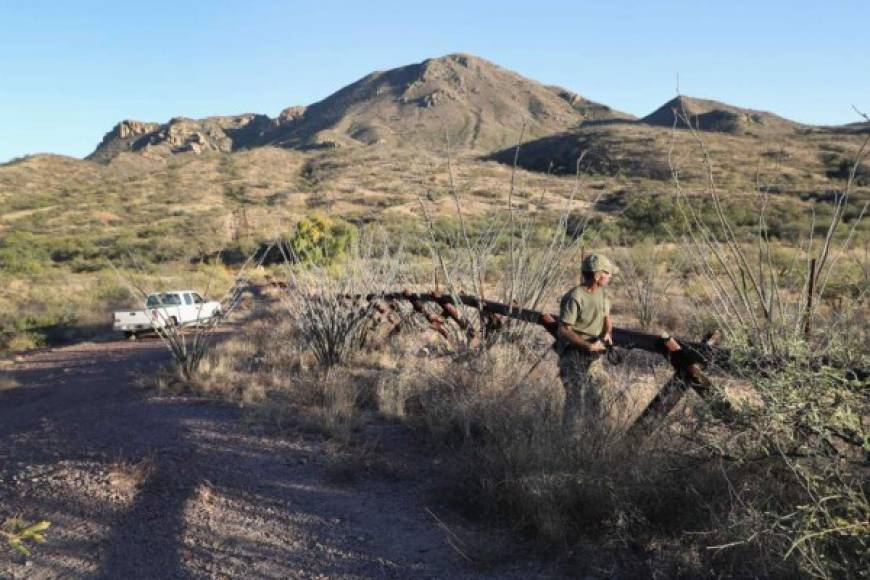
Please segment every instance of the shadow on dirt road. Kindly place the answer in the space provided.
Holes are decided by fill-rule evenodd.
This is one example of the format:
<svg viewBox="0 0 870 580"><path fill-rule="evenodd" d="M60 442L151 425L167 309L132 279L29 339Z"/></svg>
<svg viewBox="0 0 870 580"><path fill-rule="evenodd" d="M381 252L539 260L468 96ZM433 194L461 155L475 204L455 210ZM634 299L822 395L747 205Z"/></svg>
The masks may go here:
<svg viewBox="0 0 870 580"><path fill-rule="evenodd" d="M168 352L159 340L79 345L32 354L0 372L20 385L0 393L0 520L13 515L52 521L47 543L36 547L29 561L0 552L0 577L19 578L89 577L106 578L275 577L382 578L535 577L542 571L521 568L483 574L468 568L445 543L443 534L424 511L432 482L411 468L405 481L368 479L348 487L329 482L327 444L320 438L291 427L280 434L266 433L254 426L246 426L236 406L189 396L164 396L136 386L137 381L168 361Z"/></svg>

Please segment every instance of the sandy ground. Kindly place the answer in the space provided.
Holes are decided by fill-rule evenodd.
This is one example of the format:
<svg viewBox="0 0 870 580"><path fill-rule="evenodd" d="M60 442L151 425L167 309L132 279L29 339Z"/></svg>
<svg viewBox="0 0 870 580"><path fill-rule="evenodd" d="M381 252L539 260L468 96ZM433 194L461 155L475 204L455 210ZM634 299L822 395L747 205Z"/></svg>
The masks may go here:
<svg viewBox="0 0 870 580"><path fill-rule="evenodd" d="M28 520L47 519L52 523L45 544L36 546L27 560L0 545L0 578L546 578L559 576L552 566L522 557L520 553L490 561L485 570L466 561L449 544L450 535L427 510L439 515L454 531L465 533L464 523L433 499L438 473L399 426L381 425L376 438L394 451L388 475L357 477L352 471L335 469L334 445L321 437L293 427L272 434L244 421L238 407L193 397L161 395L137 386L137 380L167 361L169 356L159 340L75 345L22 356L13 364L0 367L0 419L0 521L15 514Z"/></svg>

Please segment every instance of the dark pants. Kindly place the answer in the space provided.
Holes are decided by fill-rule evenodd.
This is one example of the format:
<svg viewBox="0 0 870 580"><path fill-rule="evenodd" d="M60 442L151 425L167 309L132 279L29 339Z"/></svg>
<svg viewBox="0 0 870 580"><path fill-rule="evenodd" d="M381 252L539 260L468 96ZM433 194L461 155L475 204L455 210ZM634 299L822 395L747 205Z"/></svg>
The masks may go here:
<svg viewBox="0 0 870 580"><path fill-rule="evenodd" d="M576 350L570 350L560 354L559 363L559 373L565 390L564 421L566 425L573 428L577 425L578 421L587 420L599 422L605 418L605 399L611 390L612 382L604 367L603 356L586 353Z"/></svg>

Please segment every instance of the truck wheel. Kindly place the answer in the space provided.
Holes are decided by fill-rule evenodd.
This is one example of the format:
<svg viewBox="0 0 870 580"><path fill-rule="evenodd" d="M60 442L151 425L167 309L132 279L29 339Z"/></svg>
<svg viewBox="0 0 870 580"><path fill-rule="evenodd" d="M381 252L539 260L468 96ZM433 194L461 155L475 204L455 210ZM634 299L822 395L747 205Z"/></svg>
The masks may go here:
<svg viewBox="0 0 870 580"><path fill-rule="evenodd" d="M128 331L124 332L124 335L127 340L133 341L137 339L137 333L133 331Z"/></svg>

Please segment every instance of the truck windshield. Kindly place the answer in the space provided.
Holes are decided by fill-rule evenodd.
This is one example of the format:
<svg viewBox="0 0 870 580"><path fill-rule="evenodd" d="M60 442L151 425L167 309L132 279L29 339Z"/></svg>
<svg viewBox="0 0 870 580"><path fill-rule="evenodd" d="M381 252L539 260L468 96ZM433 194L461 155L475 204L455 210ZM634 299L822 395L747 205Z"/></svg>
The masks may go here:
<svg viewBox="0 0 870 580"><path fill-rule="evenodd" d="M163 305L170 306L181 305L181 298L178 294L168 293L164 293L162 294L152 294L148 296L146 303L146 308L151 308Z"/></svg>

